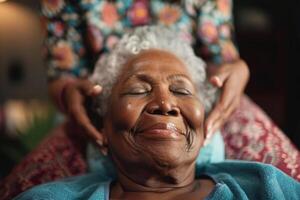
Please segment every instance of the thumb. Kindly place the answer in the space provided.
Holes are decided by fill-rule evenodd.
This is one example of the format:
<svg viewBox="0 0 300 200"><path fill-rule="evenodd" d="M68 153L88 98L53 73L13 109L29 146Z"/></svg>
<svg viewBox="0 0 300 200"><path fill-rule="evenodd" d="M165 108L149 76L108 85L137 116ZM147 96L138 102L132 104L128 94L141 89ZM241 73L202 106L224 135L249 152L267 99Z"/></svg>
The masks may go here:
<svg viewBox="0 0 300 200"><path fill-rule="evenodd" d="M228 71L221 70L216 72L215 73L210 75L209 82L215 86L219 88L221 88L224 84L224 83L227 79L230 74L229 72L228 74Z"/></svg>
<svg viewBox="0 0 300 200"><path fill-rule="evenodd" d="M102 91L102 87L99 85L95 85L91 82L88 80L82 80L79 85L80 88L83 93L88 96L94 96L98 95Z"/></svg>
<svg viewBox="0 0 300 200"><path fill-rule="evenodd" d="M99 85L94 85L92 89L91 94L92 96L96 96L101 93L102 89L103 88Z"/></svg>

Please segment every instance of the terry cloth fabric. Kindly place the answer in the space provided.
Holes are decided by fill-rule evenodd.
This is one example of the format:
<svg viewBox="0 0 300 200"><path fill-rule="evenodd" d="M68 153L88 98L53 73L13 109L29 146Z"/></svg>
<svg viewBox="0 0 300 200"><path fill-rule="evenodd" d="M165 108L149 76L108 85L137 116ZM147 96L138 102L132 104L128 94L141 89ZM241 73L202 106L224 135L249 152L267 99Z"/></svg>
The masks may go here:
<svg viewBox="0 0 300 200"><path fill-rule="evenodd" d="M208 176L217 183L211 193L207 196L206 200L224 200L233 199L244 200L253 199L257 200L261 199L268 200L300 200L300 183L285 174L276 168L270 165L255 162L237 161L227 161L219 163L202 165L202 167L197 166L198 173L196 173L196 178L203 176ZM113 180L109 177L98 172L82 176L74 177L55 182L50 183L37 186L19 195L15 200L55 200L76 200L80 199L91 200L109 200L109 185Z"/></svg>

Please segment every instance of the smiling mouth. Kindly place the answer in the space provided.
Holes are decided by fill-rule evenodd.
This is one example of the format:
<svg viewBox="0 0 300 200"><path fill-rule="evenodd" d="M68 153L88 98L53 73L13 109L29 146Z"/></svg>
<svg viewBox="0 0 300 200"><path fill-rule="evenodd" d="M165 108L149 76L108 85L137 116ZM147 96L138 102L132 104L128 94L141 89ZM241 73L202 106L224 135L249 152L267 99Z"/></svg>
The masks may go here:
<svg viewBox="0 0 300 200"><path fill-rule="evenodd" d="M150 139L158 139L173 140L180 139L181 135L186 135L172 123L158 123L148 127L140 129L142 130L137 130L136 134L139 136L144 137Z"/></svg>

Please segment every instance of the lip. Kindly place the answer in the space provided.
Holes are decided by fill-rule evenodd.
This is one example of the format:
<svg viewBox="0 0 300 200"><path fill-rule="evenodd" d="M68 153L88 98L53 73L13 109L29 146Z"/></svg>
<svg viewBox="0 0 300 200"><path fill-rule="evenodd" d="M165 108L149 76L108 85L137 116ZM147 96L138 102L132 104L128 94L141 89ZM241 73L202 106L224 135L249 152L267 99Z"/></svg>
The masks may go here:
<svg viewBox="0 0 300 200"><path fill-rule="evenodd" d="M183 131L176 127L174 123L158 123L151 125L148 127L142 128L139 130L137 132L138 135L151 139L178 139L182 134L183 136Z"/></svg>

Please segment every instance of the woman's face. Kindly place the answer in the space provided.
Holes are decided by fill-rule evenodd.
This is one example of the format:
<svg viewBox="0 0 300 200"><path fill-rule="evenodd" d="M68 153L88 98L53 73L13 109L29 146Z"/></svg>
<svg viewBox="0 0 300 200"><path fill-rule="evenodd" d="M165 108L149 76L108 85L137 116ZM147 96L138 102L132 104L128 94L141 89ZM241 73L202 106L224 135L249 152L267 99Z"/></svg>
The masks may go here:
<svg viewBox="0 0 300 200"><path fill-rule="evenodd" d="M204 108L196 94L196 88L184 64L174 55L164 51L156 50L147 50L130 59L124 66L118 79L112 90L108 112L104 126L104 133L107 138L110 152L118 168L124 171L131 172L137 172L138 168L148 168L151 170L159 170L165 167L169 168L193 164L198 154L204 138L203 130L204 112Z"/></svg>

